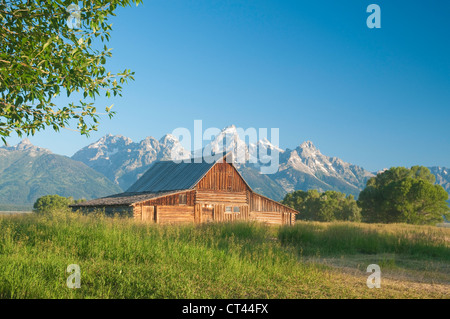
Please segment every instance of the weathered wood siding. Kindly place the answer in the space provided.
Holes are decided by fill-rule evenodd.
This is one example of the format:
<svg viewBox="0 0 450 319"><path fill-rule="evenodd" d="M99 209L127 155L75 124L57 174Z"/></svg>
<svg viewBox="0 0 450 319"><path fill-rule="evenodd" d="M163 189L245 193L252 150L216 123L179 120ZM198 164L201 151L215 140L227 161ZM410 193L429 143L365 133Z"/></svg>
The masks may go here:
<svg viewBox="0 0 450 319"><path fill-rule="evenodd" d="M151 205L155 206L156 205L169 206L173 206L180 205L179 198L180 200L180 195L185 194L186 196L187 201L185 205L190 206L194 206L194 201L195 191L187 191L185 192L180 192L175 194L157 198L142 202L145 205Z"/></svg>
<svg viewBox="0 0 450 319"><path fill-rule="evenodd" d="M215 164L205 176L200 180L196 186L196 189L201 190L225 191L230 192L245 192L248 188L245 182L241 177L235 168L230 164L225 162Z"/></svg>
<svg viewBox="0 0 450 319"><path fill-rule="evenodd" d="M250 220L249 215L249 209L248 205L228 203L229 204L196 204L194 210L195 222L197 223L218 222L222 222L242 220ZM225 211L227 206L231 208L230 212ZM234 212L235 208L238 208L239 212Z"/></svg>
<svg viewBox="0 0 450 319"><path fill-rule="evenodd" d="M156 219L156 223L160 224L187 223L194 223L194 207L190 206L156 206L156 210L155 215Z"/></svg>
<svg viewBox="0 0 450 319"><path fill-rule="evenodd" d="M229 206L224 204L218 204L220 205L215 205L215 212L214 220L219 222L238 221L246 221L250 220L249 215L249 209L248 205L235 205L231 206L233 209L235 207L239 207L239 212L234 212L232 208L231 212L227 212L225 208Z"/></svg>
<svg viewBox="0 0 450 319"><path fill-rule="evenodd" d="M213 191L197 190L195 196L195 203L230 203L231 205L236 204L247 205L248 203L247 192L233 192L217 191Z"/></svg>
<svg viewBox="0 0 450 319"><path fill-rule="evenodd" d="M142 206L142 216L141 220L147 222L153 222L155 219L155 206Z"/></svg>
<svg viewBox="0 0 450 319"><path fill-rule="evenodd" d="M195 191L187 191L185 192L181 192L174 194L165 196L134 204L133 211L133 215L136 220L151 221L155 221L155 206L177 206L184 207L189 206L193 207L195 200ZM180 204L180 195L186 195L186 204Z"/></svg>
<svg viewBox="0 0 450 319"><path fill-rule="evenodd" d="M258 194L252 193L249 194L250 210L250 219L263 222L270 224L276 224L293 225L295 221L295 210L292 209L283 205Z"/></svg>
<svg viewBox="0 0 450 319"><path fill-rule="evenodd" d="M267 223L270 224L278 224L278 225L282 224L282 220L281 213L277 212L264 212L258 211L260 212L250 212L250 220Z"/></svg>

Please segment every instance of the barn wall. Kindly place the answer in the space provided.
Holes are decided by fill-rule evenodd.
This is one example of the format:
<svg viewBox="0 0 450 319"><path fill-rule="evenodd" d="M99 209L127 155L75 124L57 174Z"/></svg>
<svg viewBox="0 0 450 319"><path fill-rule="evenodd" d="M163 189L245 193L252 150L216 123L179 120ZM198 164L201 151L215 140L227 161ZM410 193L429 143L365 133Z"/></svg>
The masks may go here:
<svg viewBox="0 0 450 319"><path fill-rule="evenodd" d="M250 211L250 219L263 222L270 224L276 224L293 225L295 221L295 215L294 210L291 209L274 201L254 193L249 193Z"/></svg>
<svg viewBox="0 0 450 319"><path fill-rule="evenodd" d="M250 219L255 221L262 222L270 224L274 224L281 225L282 223L282 214L279 212L264 212L258 211L260 212L250 212Z"/></svg>
<svg viewBox="0 0 450 319"><path fill-rule="evenodd" d="M179 202L180 194L186 194L187 201L186 205L188 206L192 206L194 205L195 195L195 191L187 191L185 192L180 192L175 194L148 200L140 203L140 204L145 205L151 205L153 206L157 205L168 206L175 206L179 205Z"/></svg>
<svg viewBox="0 0 450 319"><path fill-rule="evenodd" d="M235 192L217 191L213 191L197 190L195 196L195 203L231 203L241 205L247 205L248 203L247 192Z"/></svg>
<svg viewBox="0 0 450 319"><path fill-rule="evenodd" d="M133 216L136 220L151 221L155 221L154 212L154 206L177 206L181 207L194 206L195 198L195 191L187 191L185 192L180 192L175 194L148 200L138 203L134 204L133 212ZM186 204L180 205L179 201L181 193L186 195Z"/></svg>
<svg viewBox="0 0 450 319"><path fill-rule="evenodd" d="M239 192L245 192L248 188L245 182L241 177L237 171L231 164L225 162L215 164L205 176L200 180L196 186L197 190L212 190L216 191Z"/></svg>
<svg viewBox="0 0 450 319"><path fill-rule="evenodd" d="M110 206L86 208L83 211L103 211L108 215L117 215L134 217L136 220L161 224L194 222L195 223L236 221L241 220L264 222L270 224L276 224L293 225L295 222L295 215L292 210L260 195L249 192L202 191L201 190L182 192L164 197L135 204L134 207L126 206ZM179 197L179 193L186 194L187 204L193 205L178 205ZM234 207L239 207L239 212L234 212ZM227 206L231 207L231 212L226 211Z"/></svg>
<svg viewBox="0 0 450 319"><path fill-rule="evenodd" d="M155 206L145 205L141 204L137 204L137 205L133 207L133 216L135 220L138 220L146 222L154 222L154 216Z"/></svg>
<svg viewBox="0 0 450 319"><path fill-rule="evenodd" d="M155 219L156 217L156 223L161 224L184 223L194 223L194 207L190 206L156 206Z"/></svg>
<svg viewBox="0 0 450 319"><path fill-rule="evenodd" d="M269 211L278 212L284 212L295 213L295 210L292 209L283 205L282 204L255 193L250 193L249 196L249 202L251 211L264 211L271 212Z"/></svg>

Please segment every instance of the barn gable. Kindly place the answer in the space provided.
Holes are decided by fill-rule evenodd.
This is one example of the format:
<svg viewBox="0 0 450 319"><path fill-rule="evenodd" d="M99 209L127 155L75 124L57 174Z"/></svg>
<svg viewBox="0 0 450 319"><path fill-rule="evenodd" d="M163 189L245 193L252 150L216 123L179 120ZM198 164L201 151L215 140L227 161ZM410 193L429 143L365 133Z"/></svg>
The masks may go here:
<svg viewBox="0 0 450 319"><path fill-rule="evenodd" d="M225 154L214 160L210 158L198 160L194 159L189 162L184 162L178 163L171 161L165 161L155 162L142 177L127 189L126 193L140 193L144 192L153 193L193 189L193 188L202 189L233 191L245 191L251 189L231 162L230 157L227 163L227 155Z"/></svg>
<svg viewBox="0 0 450 319"><path fill-rule="evenodd" d="M243 178L239 172L232 163L228 163L224 161L219 163L216 162L202 178L198 182L195 187L198 190L225 191L228 192L240 192L251 191L250 187Z"/></svg>

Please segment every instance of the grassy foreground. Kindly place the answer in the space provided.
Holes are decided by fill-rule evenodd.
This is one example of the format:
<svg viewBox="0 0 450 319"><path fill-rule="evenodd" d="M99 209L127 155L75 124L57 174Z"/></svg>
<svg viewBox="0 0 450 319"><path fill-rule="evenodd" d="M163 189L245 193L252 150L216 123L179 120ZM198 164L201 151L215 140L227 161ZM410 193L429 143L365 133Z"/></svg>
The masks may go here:
<svg viewBox="0 0 450 319"><path fill-rule="evenodd" d="M253 223L165 226L144 224L127 219L62 213L46 216L0 216L0 298L450 298L450 229L426 226L397 225L373 225L349 223L323 223L299 222L293 227L271 227ZM374 263L380 265L382 274L381 288L369 289L365 283L369 275L366 271L367 266ZM69 275L66 271L68 264L79 264L81 271L81 289L69 289L65 283Z"/></svg>

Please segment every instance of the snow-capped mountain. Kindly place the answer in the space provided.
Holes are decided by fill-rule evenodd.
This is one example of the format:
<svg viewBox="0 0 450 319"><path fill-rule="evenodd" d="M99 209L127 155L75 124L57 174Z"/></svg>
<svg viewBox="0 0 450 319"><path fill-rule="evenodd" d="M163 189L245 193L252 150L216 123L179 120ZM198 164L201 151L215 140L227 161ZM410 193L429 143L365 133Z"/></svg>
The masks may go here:
<svg viewBox="0 0 450 319"><path fill-rule="evenodd" d="M266 138L251 141L247 143L243 140L248 132L241 131L232 124L218 133L202 150L202 154L212 154L225 152L233 152L235 163L245 178L250 180L251 187L267 196L280 200L288 192L300 189L304 190L315 188L322 190L337 190L356 195L363 189L367 180L374 175L360 167L345 162L335 157L324 156L311 142L305 142L293 150L284 150L273 144ZM187 159L192 154L182 147L176 136L167 134L158 141L152 137L148 137L137 143L126 137L109 135L103 137L96 142L85 147L73 155L72 159L80 161L102 173L111 180L125 190L133 183L147 170L151 163L164 159ZM260 169L272 154L279 156L279 167L275 174L262 175ZM199 156L200 152L195 152L194 156Z"/></svg>
<svg viewBox="0 0 450 319"><path fill-rule="evenodd" d="M139 142L133 142L130 138L119 135L114 135L108 134L97 141L81 149L72 156L72 159L82 162L104 175L123 189L126 189L140 177L149 167L152 162L167 159L180 159L189 158L190 152L184 149L176 137L170 134L163 136L159 141L152 137L147 137Z"/></svg>
<svg viewBox="0 0 450 319"><path fill-rule="evenodd" d="M330 157L322 154L314 145L311 141L306 141L292 151L288 149L280 155L280 166L278 171L272 178L280 184L286 192L291 192L295 190L305 190L315 188L321 191L330 190L336 190L351 194L357 195L365 186L368 179L374 176L371 172L367 171L360 167L343 161L336 157Z"/></svg>
<svg viewBox="0 0 450 319"><path fill-rule="evenodd" d="M41 190L47 191L48 186L55 187L54 194L66 189L65 193L88 198L97 196L100 188L109 194L115 191L125 190L141 176L153 162L165 159L185 159L191 157L191 152L185 149L175 136L167 134L158 140L152 137L147 137L136 143L127 137L109 134L76 152L71 159L54 154L49 150L32 145L27 139L14 146L0 146L0 180L5 184L3 190L10 192L3 194L0 186L0 198L21 193L19 189L26 189L26 185L17 185L18 181L25 180L26 176L34 176L32 181L27 184L39 185L30 190L27 201L34 199ZM249 138L232 124L218 133L203 149L205 154L228 152L233 151L236 166L253 190L276 200L281 200L286 193L296 190L317 189L321 191L334 190L357 196L365 186L367 180L376 174L365 170L361 167L345 162L338 158L326 156L310 141L306 141L294 149L282 149L272 143L265 137L245 143ZM261 174L261 158L274 153L278 156L279 166L274 174ZM436 182L450 192L450 169L443 167L430 167L431 172L436 176ZM70 183L65 180L65 174L78 179ZM91 186L74 187L84 180ZM246 161L242 164L236 157L243 154ZM11 185L18 187L17 192L11 192ZM79 162L83 162L95 171L90 170ZM59 177L44 178L45 174ZM72 192L82 190L86 193L79 194ZM107 177L107 184L102 179L103 175Z"/></svg>
<svg viewBox="0 0 450 319"><path fill-rule="evenodd" d="M15 151L25 151L27 152L29 156L35 156L39 153L51 153L51 151L47 149L39 147L34 145L26 138L25 137L22 141L17 144L13 146L4 146L0 147L0 152Z"/></svg>
<svg viewBox="0 0 450 319"><path fill-rule="evenodd" d="M226 127L217 135L214 138L211 142L202 149L203 154L214 154L226 152L232 152L234 161L237 167L244 164L249 163L255 164L256 167L259 167L261 163L265 163L267 159L265 157L270 155L274 152L284 153L284 151L277 146L273 144L265 137L257 140L258 134L256 130L252 132L238 128L234 125ZM198 156L201 154L197 151L194 156ZM248 143L241 138L249 139Z"/></svg>

